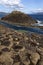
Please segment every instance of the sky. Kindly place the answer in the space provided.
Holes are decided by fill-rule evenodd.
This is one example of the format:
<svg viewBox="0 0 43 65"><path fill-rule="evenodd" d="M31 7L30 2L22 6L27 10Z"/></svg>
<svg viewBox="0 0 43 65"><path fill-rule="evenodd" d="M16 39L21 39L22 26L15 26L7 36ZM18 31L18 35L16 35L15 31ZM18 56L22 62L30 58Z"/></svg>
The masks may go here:
<svg viewBox="0 0 43 65"><path fill-rule="evenodd" d="M26 13L32 13L39 12L43 12L43 0L0 0L0 12L12 12L14 10L19 10Z"/></svg>

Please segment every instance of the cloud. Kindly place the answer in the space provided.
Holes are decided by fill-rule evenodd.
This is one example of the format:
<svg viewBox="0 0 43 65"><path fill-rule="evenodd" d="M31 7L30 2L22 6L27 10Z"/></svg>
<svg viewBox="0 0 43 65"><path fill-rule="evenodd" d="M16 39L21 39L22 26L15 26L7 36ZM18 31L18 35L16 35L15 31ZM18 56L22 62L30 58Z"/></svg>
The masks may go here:
<svg viewBox="0 0 43 65"><path fill-rule="evenodd" d="M6 6L6 7L15 8L23 8L23 3L22 5L21 0L0 0L0 4Z"/></svg>
<svg viewBox="0 0 43 65"><path fill-rule="evenodd" d="M40 9L35 9L31 12L34 13L43 12L43 9L39 8Z"/></svg>

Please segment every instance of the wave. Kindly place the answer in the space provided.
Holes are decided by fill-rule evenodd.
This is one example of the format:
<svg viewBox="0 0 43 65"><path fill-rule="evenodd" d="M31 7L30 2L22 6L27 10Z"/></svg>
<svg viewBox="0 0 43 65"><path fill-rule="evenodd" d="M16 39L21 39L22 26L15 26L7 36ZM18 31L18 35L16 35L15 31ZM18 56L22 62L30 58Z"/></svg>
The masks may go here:
<svg viewBox="0 0 43 65"><path fill-rule="evenodd" d="M42 26L43 26L43 25L42 21L37 20L38 23L35 25Z"/></svg>
<svg viewBox="0 0 43 65"><path fill-rule="evenodd" d="M38 20L37 19L37 23L40 24L42 22Z"/></svg>
<svg viewBox="0 0 43 65"><path fill-rule="evenodd" d="M37 23L33 24L33 26L43 26L43 23L41 21L37 20L36 19Z"/></svg>

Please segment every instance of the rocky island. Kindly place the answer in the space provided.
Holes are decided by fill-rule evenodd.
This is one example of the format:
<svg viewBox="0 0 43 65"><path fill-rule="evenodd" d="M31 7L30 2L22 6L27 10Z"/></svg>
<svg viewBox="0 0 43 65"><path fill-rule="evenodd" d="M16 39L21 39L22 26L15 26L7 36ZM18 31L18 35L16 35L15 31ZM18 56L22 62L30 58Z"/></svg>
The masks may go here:
<svg viewBox="0 0 43 65"><path fill-rule="evenodd" d="M9 23L17 25L26 26L30 26L28 27L33 26L31 25L38 22L31 17L31 16L19 11L13 11L13 12L6 16L1 18L1 20L3 20Z"/></svg>

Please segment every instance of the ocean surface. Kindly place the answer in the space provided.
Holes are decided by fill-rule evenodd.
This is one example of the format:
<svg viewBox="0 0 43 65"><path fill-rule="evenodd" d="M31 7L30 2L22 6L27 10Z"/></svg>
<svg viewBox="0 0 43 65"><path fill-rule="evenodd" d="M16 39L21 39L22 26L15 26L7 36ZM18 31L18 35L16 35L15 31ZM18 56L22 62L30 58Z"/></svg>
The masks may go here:
<svg viewBox="0 0 43 65"><path fill-rule="evenodd" d="M41 14L30 14L30 16L31 16L35 19L41 21L42 24L43 22L43 15Z"/></svg>
<svg viewBox="0 0 43 65"><path fill-rule="evenodd" d="M43 14L31 14L29 15L39 23L37 24L32 24L35 26L43 26Z"/></svg>
<svg viewBox="0 0 43 65"><path fill-rule="evenodd" d="M0 14L0 18L6 16L4 14Z"/></svg>

